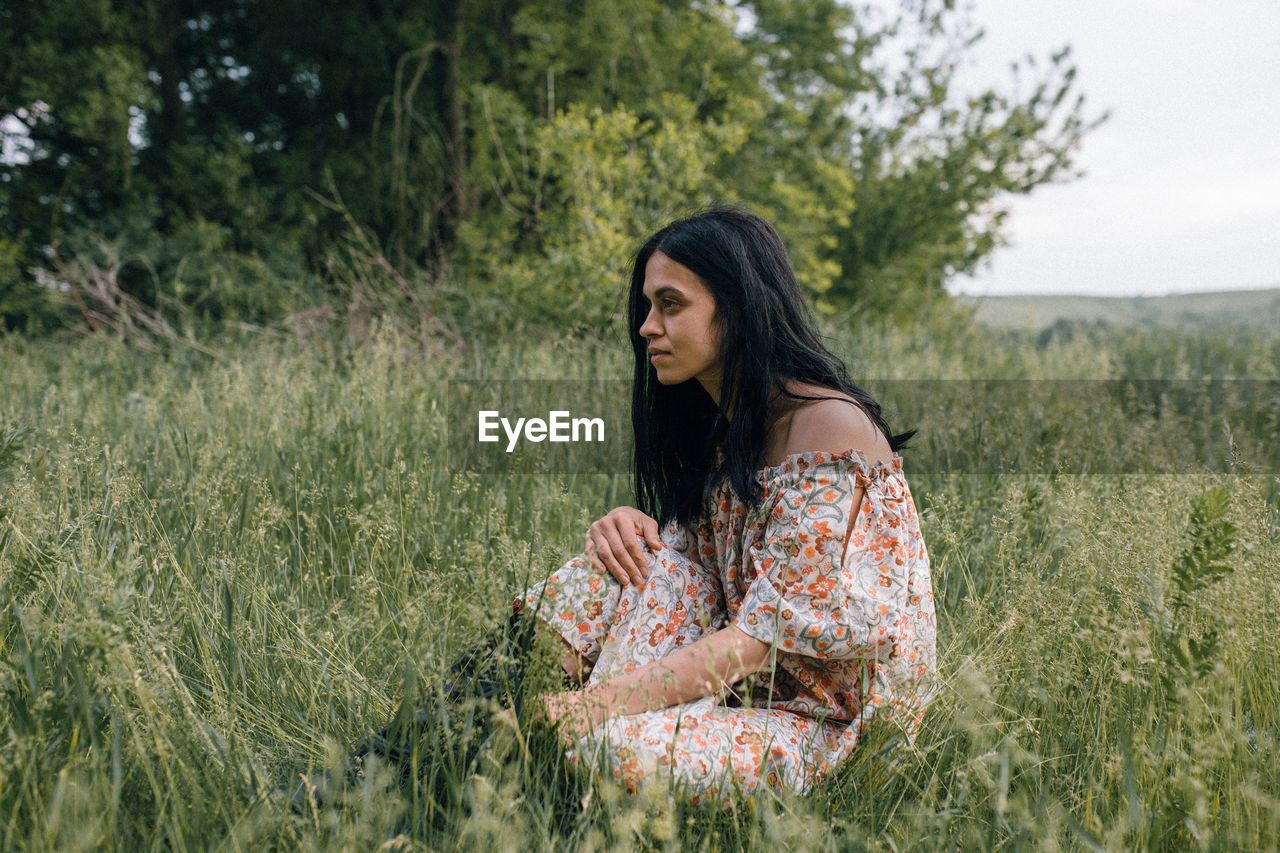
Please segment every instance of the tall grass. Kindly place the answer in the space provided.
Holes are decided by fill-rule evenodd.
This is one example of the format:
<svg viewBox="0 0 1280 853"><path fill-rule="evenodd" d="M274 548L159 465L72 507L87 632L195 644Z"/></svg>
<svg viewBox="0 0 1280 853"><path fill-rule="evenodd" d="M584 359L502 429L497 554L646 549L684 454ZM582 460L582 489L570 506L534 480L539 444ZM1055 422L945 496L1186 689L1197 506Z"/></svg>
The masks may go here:
<svg viewBox="0 0 1280 853"><path fill-rule="evenodd" d="M1277 380L1275 337L1093 331L1090 339L1038 342L941 323L906 331L863 328L833 332L834 345L887 404L892 424L924 428L906 462L933 559L940 628L941 685L920 737L909 748L874 730L850 764L809 797L763 795L722 810L654 790L632 798L564 761L538 733L501 730L474 764L448 765L446 803L380 776L320 810L294 815L276 790L297 773L336 767L348 748L405 702L428 702L442 666L503 615L505 601L576 551L589 520L630 497L624 475L582 472L558 477L478 475L447 466L447 380L627 376L619 346L577 341L491 344L462 356L428 355L386 333L351 348L237 339L207 354L177 350L158 358L92 339L70 344L0 340L0 845L7 849L933 849L1014 847L1243 849L1280 846L1280 539L1274 402L1240 379ZM1154 386L1040 380L1219 380L1219 385Z"/></svg>

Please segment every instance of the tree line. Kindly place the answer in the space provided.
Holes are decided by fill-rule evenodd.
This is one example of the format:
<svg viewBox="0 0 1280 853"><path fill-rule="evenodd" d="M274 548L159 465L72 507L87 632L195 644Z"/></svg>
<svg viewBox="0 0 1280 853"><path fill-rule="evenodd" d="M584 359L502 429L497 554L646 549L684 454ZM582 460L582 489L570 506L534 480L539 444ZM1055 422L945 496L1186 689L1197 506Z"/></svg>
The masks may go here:
<svg viewBox="0 0 1280 853"><path fill-rule="evenodd" d="M375 310L492 317L495 322L594 328L621 312L621 271L636 240L672 215L717 202L745 204L778 223L804 286L822 309L905 315L942 296L947 277L973 270L1000 242L1007 198L1073 175L1072 155L1095 121L1086 115L1068 50L1017 66L1007 91L960 92L956 75L982 33L952 0L903 0L895 7L820 0L367 0L351 4L309 0L25 0L0 6L0 104L0 315L9 329L41 329L124 311L213 322L270 323L338 292Z"/></svg>

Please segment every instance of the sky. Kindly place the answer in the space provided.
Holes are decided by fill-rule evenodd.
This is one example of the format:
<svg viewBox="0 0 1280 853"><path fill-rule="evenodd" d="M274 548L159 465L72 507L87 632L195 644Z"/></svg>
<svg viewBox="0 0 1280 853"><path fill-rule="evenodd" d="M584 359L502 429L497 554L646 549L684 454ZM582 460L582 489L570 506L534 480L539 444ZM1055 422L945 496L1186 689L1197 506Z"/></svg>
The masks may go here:
<svg viewBox="0 0 1280 853"><path fill-rule="evenodd" d="M1110 119L1085 139L1076 161L1087 173L1071 184L1044 186L1012 203L1008 246L997 250L986 268L973 277L957 277L950 290L977 295L1069 293L1132 296L1280 286L1280 0L1222 0L1214 4L1174 0L972 0L975 20L986 32L962 78L974 85L1010 85L1009 62L1029 52L1041 58L1070 43L1089 117L1110 110Z"/></svg>

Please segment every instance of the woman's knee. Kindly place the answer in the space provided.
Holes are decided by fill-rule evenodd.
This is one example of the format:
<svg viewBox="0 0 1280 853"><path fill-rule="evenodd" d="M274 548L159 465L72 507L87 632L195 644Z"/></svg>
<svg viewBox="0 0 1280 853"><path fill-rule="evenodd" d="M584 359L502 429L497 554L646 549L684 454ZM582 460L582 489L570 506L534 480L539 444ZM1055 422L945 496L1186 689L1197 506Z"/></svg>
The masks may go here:
<svg viewBox="0 0 1280 853"><path fill-rule="evenodd" d="M719 612L724 611L724 600L719 578L711 574L701 565L690 559L682 552L668 545L656 550L646 549L648 573L642 590L661 595L665 599L683 601L691 609Z"/></svg>

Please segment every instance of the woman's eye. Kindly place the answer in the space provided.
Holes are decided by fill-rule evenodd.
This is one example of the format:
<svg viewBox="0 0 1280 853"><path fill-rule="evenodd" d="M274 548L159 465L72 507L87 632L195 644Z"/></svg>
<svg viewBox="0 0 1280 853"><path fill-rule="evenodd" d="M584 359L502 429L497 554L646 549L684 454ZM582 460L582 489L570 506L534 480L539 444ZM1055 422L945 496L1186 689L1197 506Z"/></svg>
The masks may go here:
<svg viewBox="0 0 1280 853"><path fill-rule="evenodd" d="M677 307L678 303L674 299L670 298L663 298L661 305L666 309Z"/></svg>

